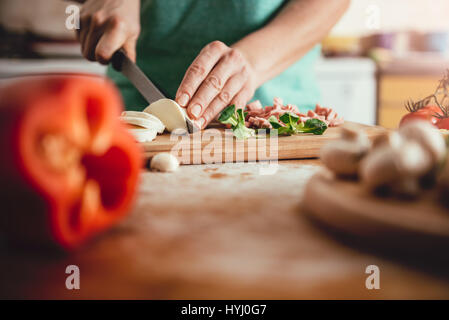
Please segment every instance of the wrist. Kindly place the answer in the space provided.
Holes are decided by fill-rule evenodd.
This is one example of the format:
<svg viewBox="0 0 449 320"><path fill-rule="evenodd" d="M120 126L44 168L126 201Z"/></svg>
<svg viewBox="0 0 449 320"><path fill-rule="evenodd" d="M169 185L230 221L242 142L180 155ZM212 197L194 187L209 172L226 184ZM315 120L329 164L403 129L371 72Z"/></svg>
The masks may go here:
<svg viewBox="0 0 449 320"><path fill-rule="evenodd" d="M250 65L253 71L256 88L260 87L263 84L270 79L270 71L272 68L272 55L265 39L265 35L262 34L265 29L261 29L247 36L231 46L231 47L236 49L240 51Z"/></svg>

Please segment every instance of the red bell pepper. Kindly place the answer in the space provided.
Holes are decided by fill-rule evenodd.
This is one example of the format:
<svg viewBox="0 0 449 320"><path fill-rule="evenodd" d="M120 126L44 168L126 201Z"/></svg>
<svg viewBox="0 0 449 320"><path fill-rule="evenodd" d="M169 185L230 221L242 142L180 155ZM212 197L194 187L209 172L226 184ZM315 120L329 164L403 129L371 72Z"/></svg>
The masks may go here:
<svg viewBox="0 0 449 320"><path fill-rule="evenodd" d="M15 240L36 243L53 243L65 248L74 248L93 236L118 222L127 212L135 195L143 157L140 148L118 119L122 108L122 101L115 87L106 79L87 76L47 76L16 82L0 90L0 232Z"/></svg>

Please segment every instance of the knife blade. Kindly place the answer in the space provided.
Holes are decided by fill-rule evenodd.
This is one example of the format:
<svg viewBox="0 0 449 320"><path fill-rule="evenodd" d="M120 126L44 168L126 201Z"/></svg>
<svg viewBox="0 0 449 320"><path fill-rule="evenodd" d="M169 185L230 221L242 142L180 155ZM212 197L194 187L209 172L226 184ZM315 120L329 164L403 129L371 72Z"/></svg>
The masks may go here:
<svg viewBox="0 0 449 320"><path fill-rule="evenodd" d="M147 101L150 104L158 100L162 99L166 97L154 84L133 61L128 57L123 49L120 49L114 53L111 62L113 67L116 71L120 72L131 82ZM199 130L196 125L194 125L192 120L186 115L186 123L189 133L193 133Z"/></svg>

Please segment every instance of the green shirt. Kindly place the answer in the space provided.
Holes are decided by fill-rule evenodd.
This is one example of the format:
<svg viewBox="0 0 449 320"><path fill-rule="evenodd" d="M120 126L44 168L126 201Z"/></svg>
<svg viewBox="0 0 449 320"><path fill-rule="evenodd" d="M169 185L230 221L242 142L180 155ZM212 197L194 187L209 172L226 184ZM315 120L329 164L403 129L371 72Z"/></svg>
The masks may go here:
<svg viewBox="0 0 449 320"><path fill-rule="evenodd" d="M159 88L170 98L174 98L179 85L187 68L205 45L215 40L220 40L230 46L252 32L266 25L284 6L287 0L142 0L141 13L141 27L142 31L137 46L137 63ZM296 104L303 111L312 108L318 100L319 92L313 70L313 66L320 53L320 47L317 46L301 59L281 74L263 85L255 93L254 100L259 99L263 105L271 105L274 97L282 97L285 103ZM140 110L148 104L132 85L120 74L109 68L108 74L120 88L128 109Z"/></svg>

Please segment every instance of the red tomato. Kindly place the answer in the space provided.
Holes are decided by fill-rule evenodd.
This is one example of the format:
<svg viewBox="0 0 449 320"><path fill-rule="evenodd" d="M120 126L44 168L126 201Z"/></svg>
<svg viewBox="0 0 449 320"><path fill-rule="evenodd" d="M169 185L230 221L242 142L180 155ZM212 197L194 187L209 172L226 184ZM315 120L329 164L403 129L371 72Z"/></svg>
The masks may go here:
<svg viewBox="0 0 449 320"><path fill-rule="evenodd" d="M428 105L416 111L406 114L401 120L399 125L400 127L404 125L406 123L410 121L417 120L424 120L429 122L436 127L439 120L435 115L438 114L442 114L441 109L437 106L432 105Z"/></svg>
<svg viewBox="0 0 449 320"><path fill-rule="evenodd" d="M444 129L449 130L449 118L441 118L443 119L438 119L437 126L440 129Z"/></svg>

